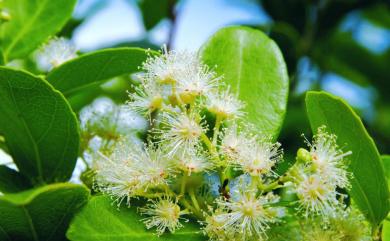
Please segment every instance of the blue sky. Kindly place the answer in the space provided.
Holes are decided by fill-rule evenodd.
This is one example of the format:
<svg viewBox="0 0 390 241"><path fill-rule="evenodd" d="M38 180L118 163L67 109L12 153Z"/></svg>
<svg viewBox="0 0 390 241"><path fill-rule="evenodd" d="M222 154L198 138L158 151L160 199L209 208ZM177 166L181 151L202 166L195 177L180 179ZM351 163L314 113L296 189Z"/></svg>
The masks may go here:
<svg viewBox="0 0 390 241"><path fill-rule="evenodd" d="M259 6L252 1L246 0L241 1L225 0L183 0L179 6L178 25L173 47L176 49L183 49L194 50L198 49L207 38L220 28L227 25L243 23L259 24L269 21ZM125 41L134 41L144 38L146 33L143 26L140 13L134 1L124 0L113 0L109 1L99 0L80 0L75 13L76 17L84 17L95 3L101 4L98 10L88 17L86 22L76 30L73 40L79 49L85 51L107 46ZM149 36L150 40L158 45L166 43L170 26L168 21L163 21L155 28Z"/></svg>

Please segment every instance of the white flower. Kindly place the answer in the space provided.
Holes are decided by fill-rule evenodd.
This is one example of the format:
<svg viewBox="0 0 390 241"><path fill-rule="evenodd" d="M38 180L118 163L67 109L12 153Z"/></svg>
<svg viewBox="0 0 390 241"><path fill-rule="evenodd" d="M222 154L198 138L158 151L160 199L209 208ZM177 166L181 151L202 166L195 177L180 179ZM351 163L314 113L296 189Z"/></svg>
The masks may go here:
<svg viewBox="0 0 390 241"><path fill-rule="evenodd" d="M184 150L190 150L199 143L199 139L205 129L199 122L201 121L197 119L195 112L189 113L181 113L167 114L167 113L163 116L162 125L167 127L167 129L155 130L155 132L160 133L162 140L166 146L169 151L170 156L173 156L178 150L180 147Z"/></svg>
<svg viewBox="0 0 390 241"><path fill-rule="evenodd" d="M131 197L141 195L148 192L148 189L153 187L166 186L170 177L174 176L174 171L169 161L162 150L151 145L147 147L133 143L123 143L120 145L116 145L116 149L110 157L105 157L103 154L101 159L97 160L96 181L96 185L99 190L114 197L119 203L126 198L129 203Z"/></svg>
<svg viewBox="0 0 390 241"><path fill-rule="evenodd" d="M48 71L55 67L60 65L65 62L77 57L77 49L70 41L66 39L61 37L62 38L54 38L48 41L36 54L36 60L38 65L41 70Z"/></svg>
<svg viewBox="0 0 390 241"><path fill-rule="evenodd" d="M242 110L244 106L244 103L240 101L234 96L230 93L230 89L229 88L223 91L214 91L209 93L207 97L206 105L208 110L213 113L218 117L222 119L231 119L243 116L244 112L243 114Z"/></svg>
<svg viewBox="0 0 390 241"><path fill-rule="evenodd" d="M161 56L149 57L143 65L143 70L146 72L145 77L148 81L163 85L168 84L172 85L171 98L175 99L174 104L186 104L193 103L196 97L204 94L217 87L219 78L216 77L216 74L200 61L196 53L194 53L183 51L167 51L165 47Z"/></svg>
<svg viewBox="0 0 390 241"><path fill-rule="evenodd" d="M178 167L188 175L190 175L193 173L198 173L212 169L213 165L213 164L207 154L203 151L199 150L201 148L197 147L193 147L192 149L181 149L176 153L175 157Z"/></svg>
<svg viewBox="0 0 390 241"><path fill-rule="evenodd" d="M278 219L274 210L270 209L269 204L275 200L265 196L256 197L256 191L252 190L244 191L239 195L240 199L236 201L231 200L217 199L218 211L213 214L213 221L218 225L218 229L224 229L224 235L235 237L238 233L243 241L255 238L261 239L265 234L266 230L269 229L269 225L278 221Z"/></svg>
<svg viewBox="0 0 390 241"><path fill-rule="evenodd" d="M234 237L236 236L240 236L233 233L227 233L225 228L224 230L224 222L220 220L219 215L224 215L225 211L220 209L216 209L212 215L207 215L204 222L201 222L204 224L203 231L204 234L207 235L210 240L211 241L239 241L240 237Z"/></svg>
<svg viewBox="0 0 390 241"><path fill-rule="evenodd" d="M312 165L316 172L320 175L326 180L328 184L337 186L343 188L349 187L349 174L346 169L345 157L353 153L350 151L344 153L338 146L336 142L337 137L335 135L329 134L325 131L325 127L319 127L317 135L314 136L312 145L307 141L306 141L310 148L310 152L312 160Z"/></svg>
<svg viewBox="0 0 390 241"><path fill-rule="evenodd" d="M233 164L237 166L245 172L253 176L257 176L274 174L272 168L275 164L281 160L283 156L283 152L280 148L280 143L273 143L266 139L262 139L257 142L253 141L244 146L240 150L239 155L237 159L233 160Z"/></svg>
<svg viewBox="0 0 390 241"><path fill-rule="evenodd" d="M147 78L156 80L159 83L168 84L173 83L177 83L181 77L186 75L182 72L190 71L194 71L200 68L201 64L196 54L190 52L184 51L177 52L177 51L168 51L165 45L162 54L158 56L151 57L150 56L142 66L146 73Z"/></svg>
<svg viewBox="0 0 390 241"><path fill-rule="evenodd" d="M126 159L122 159L114 160L116 158L110 159L105 156L101 154L99 159L95 160L95 165L97 169L95 179L95 188L102 192L111 196L118 204L118 206L125 200L128 205L130 205L130 199L136 192L142 188L142 184L140 179L141 173L140 171L132 167L125 164Z"/></svg>
<svg viewBox="0 0 390 241"><path fill-rule="evenodd" d="M216 77L214 72L209 70L206 65L195 69L190 69L184 70L178 75L178 79L176 87L177 89L177 93L179 97L183 103L192 103L197 96L205 95L206 94L217 87L219 78Z"/></svg>
<svg viewBox="0 0 390 241"><path fill-rule="evenodd" d="M239 154L243 151L244 147L255 141L253 136L250 136L245 133L239 132L241 133L239 133L237 125L232 126L224 129L223 136L222 141L221 139L220 149L223 155L225 155L229 160L239 159Z"/></svg>
<svg viewBox="0 0 390 241"><path fill-rule="evenodd" d="M309 175L302 174L303 180L299 182L296 189L297 193L300 203L299 210L303 211L305 217L316 215L329 216L333 215L336 207L340 204L335 196L338 194L333 186L323 181L320 176L315 174Z"/></svg>
<svg viewBox="0 0 390 241"><path fill-rule="evenodd" d="M131 101L127 102L129 109L141 115L145 115L145 114L149 115L156 110L160 109L163 105L164 100L162 94L162 88L159 88L156 83L148 82L143 79L141 88L136 88L136 91L133 93L129 93L130 100Z"/></svg>
<svg viewBox="0 0 390 241"><path fill-rule="evenodd" d="M152 200L143 208L139 208L140 212L144 215L148 215L149 217L142 219L148 229L153 228L151 227L156 227L157 233L159 235L163 234L167 229L172 233L184 226L180 222L180 216L189 213L186 211L180 209L179 205L175 202L168 198L162 198L156 201Z"/></svg>

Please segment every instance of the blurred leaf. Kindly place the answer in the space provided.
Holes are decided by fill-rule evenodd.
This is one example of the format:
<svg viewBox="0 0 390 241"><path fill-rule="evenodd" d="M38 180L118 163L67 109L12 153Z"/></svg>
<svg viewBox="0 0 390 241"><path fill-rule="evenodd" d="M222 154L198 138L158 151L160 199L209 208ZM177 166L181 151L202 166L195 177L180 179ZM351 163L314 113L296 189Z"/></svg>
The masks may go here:
<svg viewBox="0 0 390 241"><path fill-rule="evenodd" d="M379 103L376 110L377 112L377 116L374 124L375 128L375 130L381 134L385 137L390 138L390 106L387 104L389 103ZM387 147L389 142L385 143L384 143Z"/></svg>
<svg viewBox="0 0 390 241"><path fill-rule="evenodd" d="M216 71L219 75L223 75L223 80L231 86L233 91L238 92L239 98L247 103L245 110L248 114L249 120L264 134L276 137L280 130L285 115L288 91L288 78L286 66L281 53L277 45L264 34L260 31L244 27L229 27L220 30L215 34L203 45L201 53L203 61Z"/></svg>
<svg viewBox="0 0 390 241"><path fill-rule="evenodd" d="M390 29L390 7L389 3L385 4L379 4L367 9L363 9L363 16L369 20L371 22L380 27Z"/></svg>
<svg viewBox="0 0 390 241"><path fill-rule="evenodd" d="M57 33L58 36L67 37L65 38L71 39L73 35L75 29L81 25L85 20L86 19L79 19L71 18L61 30L61 31Z"/></svg>
<svg viewBox="0 0 390 241"><path fill-rule="evenodd" d="M59 241L66 240L65 233L68 227L69 223L75 212L79 210L88 200L89 194L89 190L83 186L69 183L61 183L46 186L15 194L8 194L0 197L0 211L1 215L0 224L0 240L9 241L49 241L54 240Z"/></svg>
<svg viewBox="0 0 390 241"><path fill-rule="evenodd" d="M48 74L47 79L55 88L59 90L67 97L82 91L87 88L94 85L103 83L106 80L120 75L133 73L139 71L138 67L144 62L149 54L158 54L155 52L137 48L117 48L113 49L106 49L86 54L65 63L56 68Z"/></svg>
<svg viewBox="0 0 390 241"><path fill-rule="evenodd" d="M98 84L90 86L82 91L76 93L69 97L68 96L68 101L72 108L74 112L78 113L83 107L93 102L93 100L97 98L98 96L102 95L102 89L100 88L100 84Z"/></svg>
<svg viewBox="0 0 390 241"><path fill-rule="evenodd" d="M36 48L51 35L53 35L60 30L71 16L76 0L42 0L38 1L26 0L4 0L3 3L4 8L8 10L11 16L11 20L3 24L1 35L2 39L1 44L4 54L6 60L25 57Z"/></svg>
<svg viewBox="0 0 390 241"><path fill-rule="evenodd" d="M142 16L145 28L148 30L152 29L155 26L163 19L169 17L170 13L171 7L175 5L176 1L177 0L157 0L159 1L151 0L142 0L139 2L139 6L142 13Z"/></svg>
<svg viewBox="0 0 390 241"><path fill-rule="evenodd" d="M69 179L73 171L79 151L79 137L78 124L75 116L63 96L44 80L23 71L19 71L4 67L0 67L0 131L4 136L11 155L21 173L31 179L33 183L63 181Z"/></svg>
<svg viewBox="0 0 390 241"><path fill-rule="evenodd" d="M269 34L270 38L274 40L278 45L282 52L288 68L289 72L294 72L297 64L298 58L297 47L299 43L299 39L300 37L298 32L290 25L286 23L282 22L277 22L272 25L271 30Z"/></svg>
<svg viewBox="0 0 390 241"><path fill-rule="evenodd" d="M347 77L359 84L366 83L369 79L373 85L377 85L378 89L382 95L383 98L389 100L390 96L387 91L390 87L390 82L388 81L388 64L390 61L390 50L381 54L374 54L364 47L358 44L352 37L350 33L343 33L339 32L330 36L329 39L325 39L316 45L316 48L312 51L312 56L323 70L333 71L342 75L347 73Z"/></svg>
<svg viewBox="0 0 390 241"><path fill-rule="evenodd" d="M271 16L273 20L280 22L285 22L291 24L298 32L302 33L304 30L306 19L308 13L306 7L307 5L306 0L259 0L262 4L267 13Z"/></svg>
<svg viewBox="0 0 390 241"><path fill-rule="evenodd" d="M95 99L100 96L107 96L113 100L117 103L125 103L129 99L128 92L134 92L134 82L125 76L121 76L110 80L103 84L98 83L80 91L72 95L68 99L68 101L72 107L72 108L76 113L82 109L85 106L91 103Z"/></svg>
<svg viewBox="0 0 390 241"><path fill-rule="evenodd" d="M3 52L0 48L0 65L4 65L5 64Z"/></svg>
<svg viewBox="0 0 390 241"><path fill-rule="evenodd" d="M0 192L5 193L10 193L19 192L27 189L32 187L32 186L28 179L24 176L15 170L3 165L0 165Z"/></svg>
<svg viewBox="0 0 390 241"><path fill-rule="evenodd" d="M361 9L375 4L381 0L333 0L324 2L323 3L319 2L316 7L318 12L316 18L316 27L318 30L316 33L318 39L328 35L332 31L339 26L340 22L344 19L346 15L352 11L357 9Z"/></svg>
<svg viewBox="0 0 390 241"><path fill-rule="evenodd" d="M387 216L389 209L389 189L385 177L383 168L378 151L372 139L367 132L360 119L346 103L342 100L324 92L315 92L311 91L306 94L306 106L310 122L313 132L316 132L319 127L325 125L328 131L338 136L337 140L339 145L344 147L345 150L351 150L352 154L349 158L351 161L349 168L353 175L351 179L352 188L349 192L359 208L366 217L374 226L379 225L382 220Z"/></svg>
<svg viewBox="0 0 390 241"><path fill-rule="evenodd" d="M112 203L113 200L105 196L98 196L92 198L90 201L73 220L67 233L67 237L72 241L108 241L112 240L119 241L125 241L129 240L134 241L159 241L189 241L206 240L197 225L190 223L185 223L183 228L177 231L173 234L166 233L159 237L152 231L146 230L145 225L139 220L143 218L137 214L135 207L129 208L123 206L120 210Z"/></svg>

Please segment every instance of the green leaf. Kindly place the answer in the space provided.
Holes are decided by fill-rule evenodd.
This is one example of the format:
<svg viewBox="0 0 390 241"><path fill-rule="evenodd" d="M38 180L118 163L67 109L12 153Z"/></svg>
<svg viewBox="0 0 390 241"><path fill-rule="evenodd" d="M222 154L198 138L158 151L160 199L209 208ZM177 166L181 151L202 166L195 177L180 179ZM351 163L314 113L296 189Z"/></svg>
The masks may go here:
<svg viewBox="0 0 390 241"><path fill-rule="evenodd" d="M44 80L40 78L23 71L19 71L4 67L0 67L0 132L4 137L10 153L20 172L31 179L33 183L50 182L68 180L72 173L78 156L79 146L79 135L77 119L63 96Z"/></svg>
<svg viewBox="0 0 390 241"><path fill-rule="evenodd" d="M386 219L383 224L382 233L382 240L385 241L390 241L390 221L389 221Z"/></svg>
<svg viewBox="0 0 390 241"><path fill-rule="evenodd" d="M0 197L0 211L1 215L0 224L0 240L9 241L19 240L22 241L49 241L54 240L59 241L66 240L65 233L74 214L88 201L90 191L83 186L69 183L61 183L46 186L15 194L8 194Z"/></svg>
<svg viewBox="0 0 390 241"><path fill-rule="evenodd" d="M387 179L388 185L390 185L390 155L382 155L381 157L385 172L385 175Z"/></svg>
<svg viewBox="0 0 390 241"><path fill-rule="evenodd" d="M2 24L1 36L2 40L1 43L5 58L7 60L24 57L30 53L51 35L53 35L60 30L71 16L76 0L9 0L4 0L3 3L4 8L8 10L11 17L10 21Z"/></svg>
<svg viewBox="0 0 390 241"><path fill-rule="evenodd" d="M142 15L145 28L148 30L152 29L155 25L156 25L163 19L169 17L170 13L170 8L172 8L177 0L161 0L157 1L153 0L141 0L139 4L140 10L142 11Z"/></svg>
<svg viewBox="0 0 390 241"><path fill-rule="evenodd" d="M154 232L146 230L145 225L139 220L143 218L137 214L135 206L131 208L121 207L118 211L118 209L111 199L105 196L98 196L91 199L90 201L73 220L67 233L67 237L72 241L128 241L128 240L135 241L195 241L206 240L198 226L190 223L183 223L185 227L177 231L173 234L166 233L159 237Z"/></svg>
<svg viewBox="0 0 390 241"><path fill-rule="evenodd" d="M0 192L5 193L10 193L19 192L27 189L32 187L32 186L28 179L24 176L15 170L12 169L4 165L0 165Z"/></svg>
<svg viewBox="0 0 390 241"><path fill-rule="evenodd" d="M374 226L377 225L386 217L389 210L389 191L379 154L374 142L367 132L360 119L350 107L341 99L324 92L308 92L306 96L306 106L309 119L313 132L315 132L319 126L325 125L328 131L338 136L337 140L339 145L344 147L344 150L351 150L352 154L349 158L351 161L349 168L353 175L351 179L352 187L350 193L359 208L366 217Z"/></svg>
<svg viewBox="0 0 390 241"><path fill-rule="evenodd" d="M106 49L87 54L73 60L69 61L50 72L47 77L48 81L57 89L61 91L66 97L70 96L89 87L99 84L106 80L120 75L133 73L138 71L138 67L144 62L149 54L158 54L155 52L137 48L117 48L113 49Z"/></svg>
<svg viewBox="0 0 390 241"><path fill-rule="evenodd" d="M385 241L390 241L390 220L388 215L387 217L383 223L382 232L382 240ZM390 185L390 155L382 155L381 157L383 165L384 165L385 175L386 176L388 185Z"/></svg>
<svg viewBox="0 0 390 241"><path fill-rule="evenodd" d="M5 64L3 51L0 49L0 65L4 65Z"/></svg>
<svg viewBox="0 0 390 241"><path fill-rule="evenodd" d="M240 99L246 102L247 105L245 110L248 114L249 120L259 128L264 134L276 137L280 131L285 114L288 94L288 78L286 66L281 53L274 41L268 38L265 34L260 31L244 27L228 27L219 31L210 38L204 45L201 52L203 61L216 71L219 75L223 75L224 81L230 85L232 89L238 93Z"/></svg>
<svg viewBox="0 0 390 241"><path fill-rule="evenodd" d="M362 15L365 17L371 22L378 26L378 27L382 27L388 29L390 28L390 12L388 11L388 7L389 6L384 3L380 4L377 4L372 7L364 9L363 8Z"/></svg>
<svg viewBox="0 0 390 241"><path fill-rule="evenodd" d="M351 32L340 32L340 31L330 35L323 41L317 43L312 50L311 56L323 71L331 71L343 76L361 85L370 86L374 84L380 94L380 97L389 102L390 97L387 90L390 88L390 82L386 80L388 79L388 64L390 61L390 51L386 51L378 54L372 52L368 49L357 42L355 40Z"/></svg>

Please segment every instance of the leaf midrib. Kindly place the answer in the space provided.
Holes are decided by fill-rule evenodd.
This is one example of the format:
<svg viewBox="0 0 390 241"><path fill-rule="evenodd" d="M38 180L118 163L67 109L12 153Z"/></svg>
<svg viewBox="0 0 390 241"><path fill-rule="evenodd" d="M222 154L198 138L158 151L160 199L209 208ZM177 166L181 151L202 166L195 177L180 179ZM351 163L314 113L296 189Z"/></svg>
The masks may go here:
<svg viewBox="0 0 390 241"><path fill-rule="evenodd" d="M238 59L240 59L239 63L237 65L237 84L236 88L237 94L238 97L240 94L240 86L242 78L242 73L243 63L242 59L243 53L242 48L242 43L244 39L244 35L239 32L238 36L238 40L240 44L240 47L238 49Z"/></svg>
<svg viewBox="0 0 390 241"><path fill-rule="evenodd" d="M38 235L37 234L31 217L28 211L23 204L21 207L27 219L29 226L30 229L32 234L35 241L39 241Z"/></svg>
<svg viewBox="0 0 390 241"><path fill-rule="evenodd" d="M42 161L40 155L37 144L34 139L32 135L31 131L28 126L22 115L20 117L21 122L23 126L26 131L28 138L29 138L33 148L37 166L38 173L39 177L37 178L42 179L42 164L41 166ZM21 112L16 102L12 86L11 85L9 80L7 80L7 83L9 87L12 99L12 101L18 113L22 113Z"/></svg>
<svg viewBox="0 0 390 241"><path fill-rule="evenodd" d="M48 236L46 240L50 241L52 237L57 231L60 226L63 222L66 216L69 214L69 210L77 204L75 203L79 200L76 198L75 197L72 203L71 201L71 204L67 207L66 212L63 212L63 214L58 223L52 231L52 233Z"/></svg>
<svg viewBox="0 0 390 241"><path fill-rule="evenodd" d="M6 236L7 240L12 241L9 235L8 234L0 224L0 231Z"/></svg>
<svg viewBox="0 0 390 241"><path fill-rule="evenodd" d="M39 5L35 15L31 18L31 21L30 21L26 24L24 26L13 39L12 41L4 51L3 54L4 56L8 57L9 52L10 52L21 38L27 31L35 22L38 17L42 12L44 8L44 7L47 3L48 0L43 0L42 2L38 1L37 4L41 3L41 5Z"/></svg>

